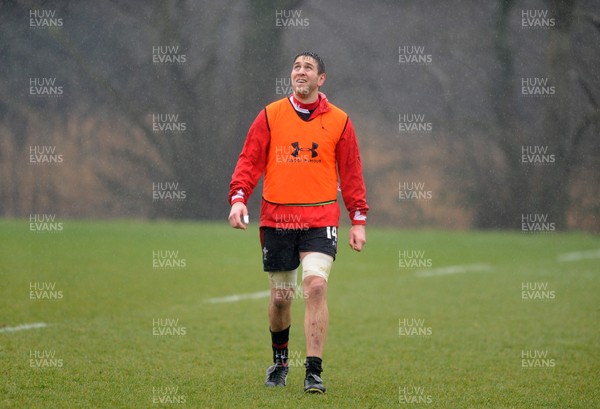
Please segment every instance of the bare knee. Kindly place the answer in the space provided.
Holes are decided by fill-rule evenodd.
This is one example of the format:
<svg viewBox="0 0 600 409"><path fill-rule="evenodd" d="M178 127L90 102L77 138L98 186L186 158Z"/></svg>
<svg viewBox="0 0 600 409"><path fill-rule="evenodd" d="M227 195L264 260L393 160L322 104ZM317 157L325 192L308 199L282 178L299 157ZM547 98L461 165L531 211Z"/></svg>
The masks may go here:
<svg viewBox="0 0 600 409"><path fill-rule="evenodd" d="M294 296L294 289L272 289L271 300L271 304L278 310L282 311L290 308L290 306Z"/></svg>
<svg viewBox="0 0 600 409"><path fill-rule="evenodd" d="M308 300L323 300L326 296L327 286L327 282L323 278L319 276L310 276L305 279L303 284L303 288L305 295Z"/></svg>

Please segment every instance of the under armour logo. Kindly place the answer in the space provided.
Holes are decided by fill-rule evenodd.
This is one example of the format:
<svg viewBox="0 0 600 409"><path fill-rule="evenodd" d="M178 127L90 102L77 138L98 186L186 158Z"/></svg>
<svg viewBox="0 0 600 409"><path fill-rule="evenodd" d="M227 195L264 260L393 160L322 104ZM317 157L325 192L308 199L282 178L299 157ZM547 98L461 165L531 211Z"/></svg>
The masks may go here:
<svg viewBox="0 0 600 409"><path fill-rule="evenodd" d="M318 152L316 151L319 145L317 143L313 142L312 143L312 148L303 148L299 146L299 142L293 142L291 146L295 149L294 150L291 154L292 156L297 157L298 157L300 151L310 151L311 153L311 157L313 158L318 156Z"/></svg>

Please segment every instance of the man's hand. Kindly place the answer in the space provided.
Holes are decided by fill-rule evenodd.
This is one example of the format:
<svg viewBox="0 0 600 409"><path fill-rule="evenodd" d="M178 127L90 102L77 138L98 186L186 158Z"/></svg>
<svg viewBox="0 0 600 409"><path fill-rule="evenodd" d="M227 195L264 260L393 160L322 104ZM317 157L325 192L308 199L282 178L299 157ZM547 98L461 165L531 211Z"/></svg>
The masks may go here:
<svg viewBox="0 0 600 409"><path fill-rule="evenodd" d="M350 228L349 239L349 244L352 249L359 252L361 251L366 242L366 236L365 225L354 225Z"/></svg>
<svg viewBox="0 0 600 409"><path fill-rule="evenodd" d="M246 230L247 226L243 222L243 217L248 215L248 211L246 205L241 202L236 202L231 206L231 210L228 219L231 227L238 229Z"/></svg>

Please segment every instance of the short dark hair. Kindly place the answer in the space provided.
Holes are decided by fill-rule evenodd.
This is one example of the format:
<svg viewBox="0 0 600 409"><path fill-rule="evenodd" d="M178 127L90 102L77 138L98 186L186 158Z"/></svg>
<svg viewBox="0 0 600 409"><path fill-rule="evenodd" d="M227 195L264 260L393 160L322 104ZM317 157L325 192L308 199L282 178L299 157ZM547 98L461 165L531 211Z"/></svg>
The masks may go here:
<svg viewBox="0 0 600 409"><path fill-rule="evenodd" d="M313 58L317 63L317 68L318 74L322 74L326 72L325 69L325 65L321 57L317 54L313 52L309 51L305 51L300 53L294 58L294 63L297 59L297 58L302 56L309 57Z"/></svg>

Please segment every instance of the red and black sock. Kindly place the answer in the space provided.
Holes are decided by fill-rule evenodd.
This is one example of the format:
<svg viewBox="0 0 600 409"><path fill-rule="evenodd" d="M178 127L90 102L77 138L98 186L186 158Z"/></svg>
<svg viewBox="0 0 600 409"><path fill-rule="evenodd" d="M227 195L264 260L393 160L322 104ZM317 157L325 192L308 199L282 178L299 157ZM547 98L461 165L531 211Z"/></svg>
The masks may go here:
<svg viewBox="0 0 600 409"><path fill-rule="evenodd" d="M273 362L286 366L288 365L288 348L289 334L290 326L286 329L278 332L274 332L270 330L271 334L272 342L273 358Z"/></svg>
<svg viewBox="0 0 600 409"><path fill-rule="evenodd" d="M314 374L318 376L320 376L322 371L323 371L322 366L322 359L318 357L312 356L309 357L307 356L305 364L306 370L306 374Z"/></svg>

